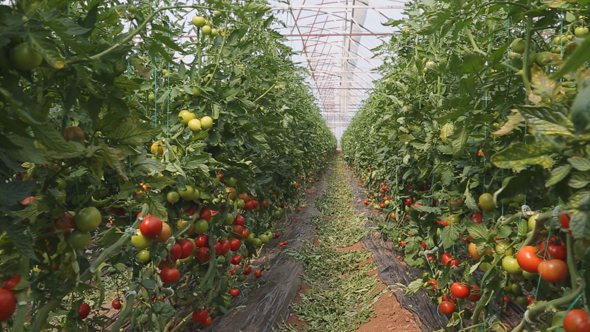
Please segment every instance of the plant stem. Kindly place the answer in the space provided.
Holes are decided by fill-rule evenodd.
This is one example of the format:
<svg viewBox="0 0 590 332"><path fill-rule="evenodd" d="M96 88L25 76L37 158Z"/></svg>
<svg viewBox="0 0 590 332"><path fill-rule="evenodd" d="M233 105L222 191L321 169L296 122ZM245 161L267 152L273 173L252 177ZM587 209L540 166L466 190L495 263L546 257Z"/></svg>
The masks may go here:
<svg viewBox="0 0 590 332"><path fill-rule="evenodd" d="M111 332L118 332L121 326L127 318L132 312L135 299L136 295L132 293L125 299L126 304L124 310L122 310L119 316L113 325L112 324ZM136 291L137 285L133 283L130 290L132 291Z"/></svg>
<svg viewBox="0 0 590 332"><path fill-rule="evenodd" d="M13 323L12 332L22 332L27 314L28 307L27 304L27 290L23 289L17 293L16 298L18 307L16 317ZM30 264L30 260L27 256L22 256L20 264L20 276L28 276L29 272Z"/></svg>

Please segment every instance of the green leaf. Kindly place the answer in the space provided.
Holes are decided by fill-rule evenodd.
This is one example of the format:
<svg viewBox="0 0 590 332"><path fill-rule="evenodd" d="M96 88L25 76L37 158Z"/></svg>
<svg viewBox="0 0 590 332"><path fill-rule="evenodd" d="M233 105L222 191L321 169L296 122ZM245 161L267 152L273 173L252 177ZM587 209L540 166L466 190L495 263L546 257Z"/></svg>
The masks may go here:
<svg viewBox="0 0 590 332"><path fill-rule="evenodd" d="M547 187L553 186L554 185L558 183L569 175L572 168L572 166L568 165L562 165L555 168L551 171L551 176L547 181L545 185Z"/></svg>
<svg viewBox="0 0 590 332"><path fill-rule="evenodd" d="M14 133L10 133L6 135L10 142L19 147L19 149L13 150L7 150L7 154L15 161L24 162L31 162L39 164L49 164L49 163L34 146L34 140L24 137L18 135Z"/></svg>
<svg viewBox="0 0 590 332"><path fill-rule="evenodd" d="M528 232L528 223L523 220L521 220L518 224L518 235L522 237L526 236Z"/></svg>
<svg viewBox="0 0 590 332"><path fill-rule="evenodd" d="M217 120L219 117L221 109L221 106L219 104L215 103L212 106L212 113L211 117L215 120Z"/></svg>
<svg viewBox="0 0 590 332"><path fill-rule="evenodd" d="M453 155L456 159L457 158L463 155L469 134L468 130L463 125L460 129L455 132L455 134L450 137L453 151Z"/></svg>
<svg viewBox="0 0 590 332"><path fill-rule="evenodd" d="M572 214L570 221L570 229L572 233L575 238L582 238L590 236L590 222L587 221L590 220L590 210L585 210L583 211L579 211Z"/></svg>
<svg viewBox="0 0 590 332"><path fill-rule="evenodd" d="M524 119L522 115L517 111L516 110L512 110L513 114L508 115L507 118L507 122L505 122L503 126L496 131L491 133L493 134L491 135L498 136L502 136L511 133L514 129L518 127L518 125L524 121Z"/></svg>
<svg viewBox="0 0 590 332"><path fill-rule="evenodd" d="M151 37L161 42L170 48L174 50L179 52L184 53L184 49L177 45L172 39L168 37L158 33L154 33Z"/></svg>
<svg viewBox="0 0 590 332"><path fill-rule="evenodd" d="M568 185L573 188L579 189L583 188L590 183L590 174L586 173L574 172L571 176L569 180Z"/></svg>
<svg viewBox="0 0 590 332"><path fill-rule="evenodd" d="M120 143L136 146L143 145L151 141L160 132L159 129L152 127L150 124L146 123L126 121L112 131L107 132L108 136L113 139L122 142Z"/></svg>
<svg viewBox="0 0 590 332"><path fill-rule="evenodd" d="M149 212L154 215L158 218L163 221L168 221L168 216L166 208L163 203L163 195L155 196L147 194L149 195L140 195L144 196L137 199L149 206Z"/></svg>
<svg viewBox="0 0 590 332"><path fill-rule="evenodd" d="M487 241L489 238L490 234L487 228L483 225L474 223L475 222L470 221L466 221L465 224L467 228L468 233L472 236L474 241Z"/></svg>
<svg viewBox="0 0 590 332"><path fill-rule="evenodd" d="M550 168L553 163L553 159L549 154L548 150L535 144L527 144L518 142L495 154L491 157L491 161L496 167L503 168L510 168L519 171L524 169L528 165L539 165L545 168Z"/></svg>
<svg viewBox="0 0 590 332"><path fill-rule="evenodd" d="M576 170L585 172L590 170L590 160L580 157L577 157L573 158L568 158L568 161Z"/></svg>
<svg viewBox="0 0 590 332"><path fill-rule="evenodd" d="M508 226L504 225L506 226L501 226L497 231L496 237L501 238L507 238L511 235L513 231L512 227Z"/></svg>
<svg viewBox="0 0 590 332"><path fill-rule="evenodd" d="M532 133L537 133L547 135L573 136L573 135L570 129L573 129L573 123L569 120L566 108L555 107L544 107L526 106L516 106L522 116L526 119L527 123L532 127Z"/></svg>
<svg viewBox="0 0 590 332"><path fill-rule="evenodd" d="M561 77L571 72L576 70L582 66L586 61L590 60L590 33L582 43L582 44L578 46L561 68L561 69L551 75L551 78L556 79ZM580 92L578 96L582 93Z"/></svg>
<svg viewBox="0 0 590 332"><path fill-rule="evenodd" d="M156 288L156 284L154 280L150 279L143 279L141 282L143 286L147 289L148 289L152 290ZM159 301L153 306L155 307L157 303L164 303L160 301Z"/></svg>
<svg viewBox="0 0 590 332"><path fill-rule="evenodd" d="M584 88L580 91L575 98L571 107L571 117L574 124L576 136L587 132L590 130L590 81L586 81Z"/></svg>
<svg viewBox="0 0 590 332"><path fill-rule="evenodd" d="M464 193L465 199L465 203L467 207L474 211L479 211L479 207L475 199L471 193L470 189L469 191L469 186L466 186L466 189Z"/></svg>
<svg viewBox="0 0 590 332"><path fill-rule="evenodd" d="M163 189L168 186L174 185L176 182L172 179L166 176L151 176L147 178L146 178L144 182L150 189L155 189L159 190Z"/></svg>
<svg viewBox="0 0 590 332"><path fill-rule="evenodd" d="M123 161L128 157L118 149L114 148L101 144L100 153L107 165L115 170L126 180L128 180L128 178Z"/></svg>
<svg viewBox="0 0 590 332"><path fill-rule="evenodd" d="M443 246L448 249L452 247L459 239L460 233L458 226L455 224L451 224L450 226L444 227L441 233Z"/></svg>
<svg viewBox="0 0 590 332"><path fill-rule="evenodd" d="M17 250L22 254L35 261L38 261L32 244L34 243L31 234L27 227L23 225L18 225L7 221L3 221L1 227L12 241Z"/></svg>
<svg viewBox="0 0 590 332"><path fill-rule="evenodd" d="M10 182L4 182L0 183L0 205L12 206L23 200L25 198L31 196L32 189L36 186L36 181L12 181Z"/></svg>
<svg viewBox="0 0 590 332"><path fill-rule="evenodd" d="M34 125L32 128L35 135L38 141L49 149L59 152L66 152L70 158L76 157L84 154L85 150L83 146L76 142L66 142L62 135L55 130L51 124L48 123L43 125Z"/></svg>

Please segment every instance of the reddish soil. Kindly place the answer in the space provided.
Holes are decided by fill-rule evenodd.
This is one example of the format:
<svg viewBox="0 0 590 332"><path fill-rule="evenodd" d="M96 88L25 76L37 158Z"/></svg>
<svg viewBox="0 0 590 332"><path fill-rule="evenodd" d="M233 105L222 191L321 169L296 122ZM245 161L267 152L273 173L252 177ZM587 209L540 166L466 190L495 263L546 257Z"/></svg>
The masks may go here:
<svg viewBox="0 0 590 332"><path fill-rule="evenodd" d="M286 322L288 324L292 324L296 325L298 330L304 330L304 327L308 325L307 323L299 320L297 316L294 312L291 312ZM311 287L304 283L302 283L299 291L296 297L293 302L297 304L301 303L301 299L300 294L305 292L311 288Z"/></svg>
<svg viewBox="0 0 590 332"><path fill-rule="evenodd" d="M353 245L348 247L336 248L335 250L338 252L342 252L354 250L360 251L364 249L361 243L359 242L358 242Z"/></svg>

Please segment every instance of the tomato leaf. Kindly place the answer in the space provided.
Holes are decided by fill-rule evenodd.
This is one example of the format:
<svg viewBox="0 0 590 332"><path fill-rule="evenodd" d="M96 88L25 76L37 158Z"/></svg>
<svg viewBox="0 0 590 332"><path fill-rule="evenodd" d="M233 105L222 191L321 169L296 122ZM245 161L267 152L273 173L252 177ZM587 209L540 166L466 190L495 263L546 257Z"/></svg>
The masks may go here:
<svg viewBox="0 0 590 332"><path fill-rule="evenodd" d="M572 168L572 166L568 165L563 165L556 167L552 170L551 171L551 176L546 182L545 186L548 187L552 186L558 183L568 176L569 175Z"/></svg>
<svg viewBox="0 0 590 332"><path fill-rule="evenodd" d="M33 239L29 230L27 226L14 224L11 222L3 218L3 222L0 224L0 228L6 233L13 243L13 244L20 253L35 261L38 261L33 246Z"/></svg>
<svg viewBox="0 0 590 332"><path fill-rule="evenodd" d="M580 157L576 157L574 158L569 158L567 159L568 161L576 170L584 172L590 170L590 160Z"/></svg>
<svg viewBox="0 0 590 332"><path fill-rule="evenodd" d="M176 182L172 179L166 176L151 176L147 178L146 178L144 182L149 188L161 190L168 186L174 185Z"/></svg>
<svg viewBox="0 0 590 332"><path fill-rule="evenodd" d="M458 226L455 224L451 224L450 226L444 227L441 233L443 247L444 247L448 249L452 247L459 239L460 232Z"/></svg>
<svg viewBox="0 0 590 332"><path fill-rule="evenodd" d="M583 89L581 89L575 98L571 107L571 119L574 124L576 136L587 132L590 130L590 81L586 81ZM590 41L590 37L586 40Z"/></svg>
<svg viewBox="0 0 590 332"><path fill-rule="evenodd" d="M554 106L550 107L539 107L522 105L524 106L516 106L520 113L531 127L531 133L537 133L547 135L573 136L572 132L573 126L572 121L569 120L566 108Z"/></svg>
<svg viewBox="0 0 590 332"><path fill-rule="evenodd" d="M128 180L128 176L125 170L125 166L123 162L127 156L122 153L119 149L115 148L109 147L101 143L100 153L107 165L116 170L124 179Z"/></svg>
<svg viewBox="0 0 590 332"><path fill-rule="evenodd" d="M561 68L561 69L551 75L551 78L556 79L562 77L567 74L578 69L581 66L588 60L590 60L590 35L588 35L582 43L582 44L577 46L574 52L570 55L568 59Z"/></svg>
<svg viewBox="0 0 590 332"><path fill-rule="evenodd" d="M10 181L12 182L0 183L0 205L12 206L23 200L25 198L31 195L32 189L36 186L36 181Z"/></svg>
<svg viewBox="0 0 590 332"><path fill-rule="evenodd" d="M545 147L532 144L527 144L519 142L514 144L503 150L493 155L491 158L492 163L497 167L502 168L511 168L517 171L521 171L528 165L540 165L546 168L550 168L553 163L553 158L549 155L549 151Z"/></svg>
<svg viewBox="0 0 590 332"><path fill-rule="evenodd" d="M150 124L146 123L126 121L112 131L108 131L108 136L113 139L122 142L120 143L136 146L145 144L151 141L160 132L159 129L153 128Z"/></svg>
<svg viewBox="0 0 590 332"><path fill-rule="evenodd" d="M570 178L568 182L568 185L573 188L579 189L583 188L590 183L590 174L586 173L579 172L576 172L572 173Z"/></svg>

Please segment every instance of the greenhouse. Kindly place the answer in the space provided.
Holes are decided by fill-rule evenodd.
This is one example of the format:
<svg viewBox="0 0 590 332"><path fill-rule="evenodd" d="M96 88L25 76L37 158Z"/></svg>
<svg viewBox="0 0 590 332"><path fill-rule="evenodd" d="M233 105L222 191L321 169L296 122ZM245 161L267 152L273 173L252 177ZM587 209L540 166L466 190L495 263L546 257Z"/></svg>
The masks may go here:
<svg viewBox="0 0 590 332"><path fill-rule="evenodd" d="M505 332L590 332L590 143L590 0L506 1L476 0L254 0L122 1L0 0L0 230L0 331L13 332L158 332L213 331L316 332Z"/></svg>

